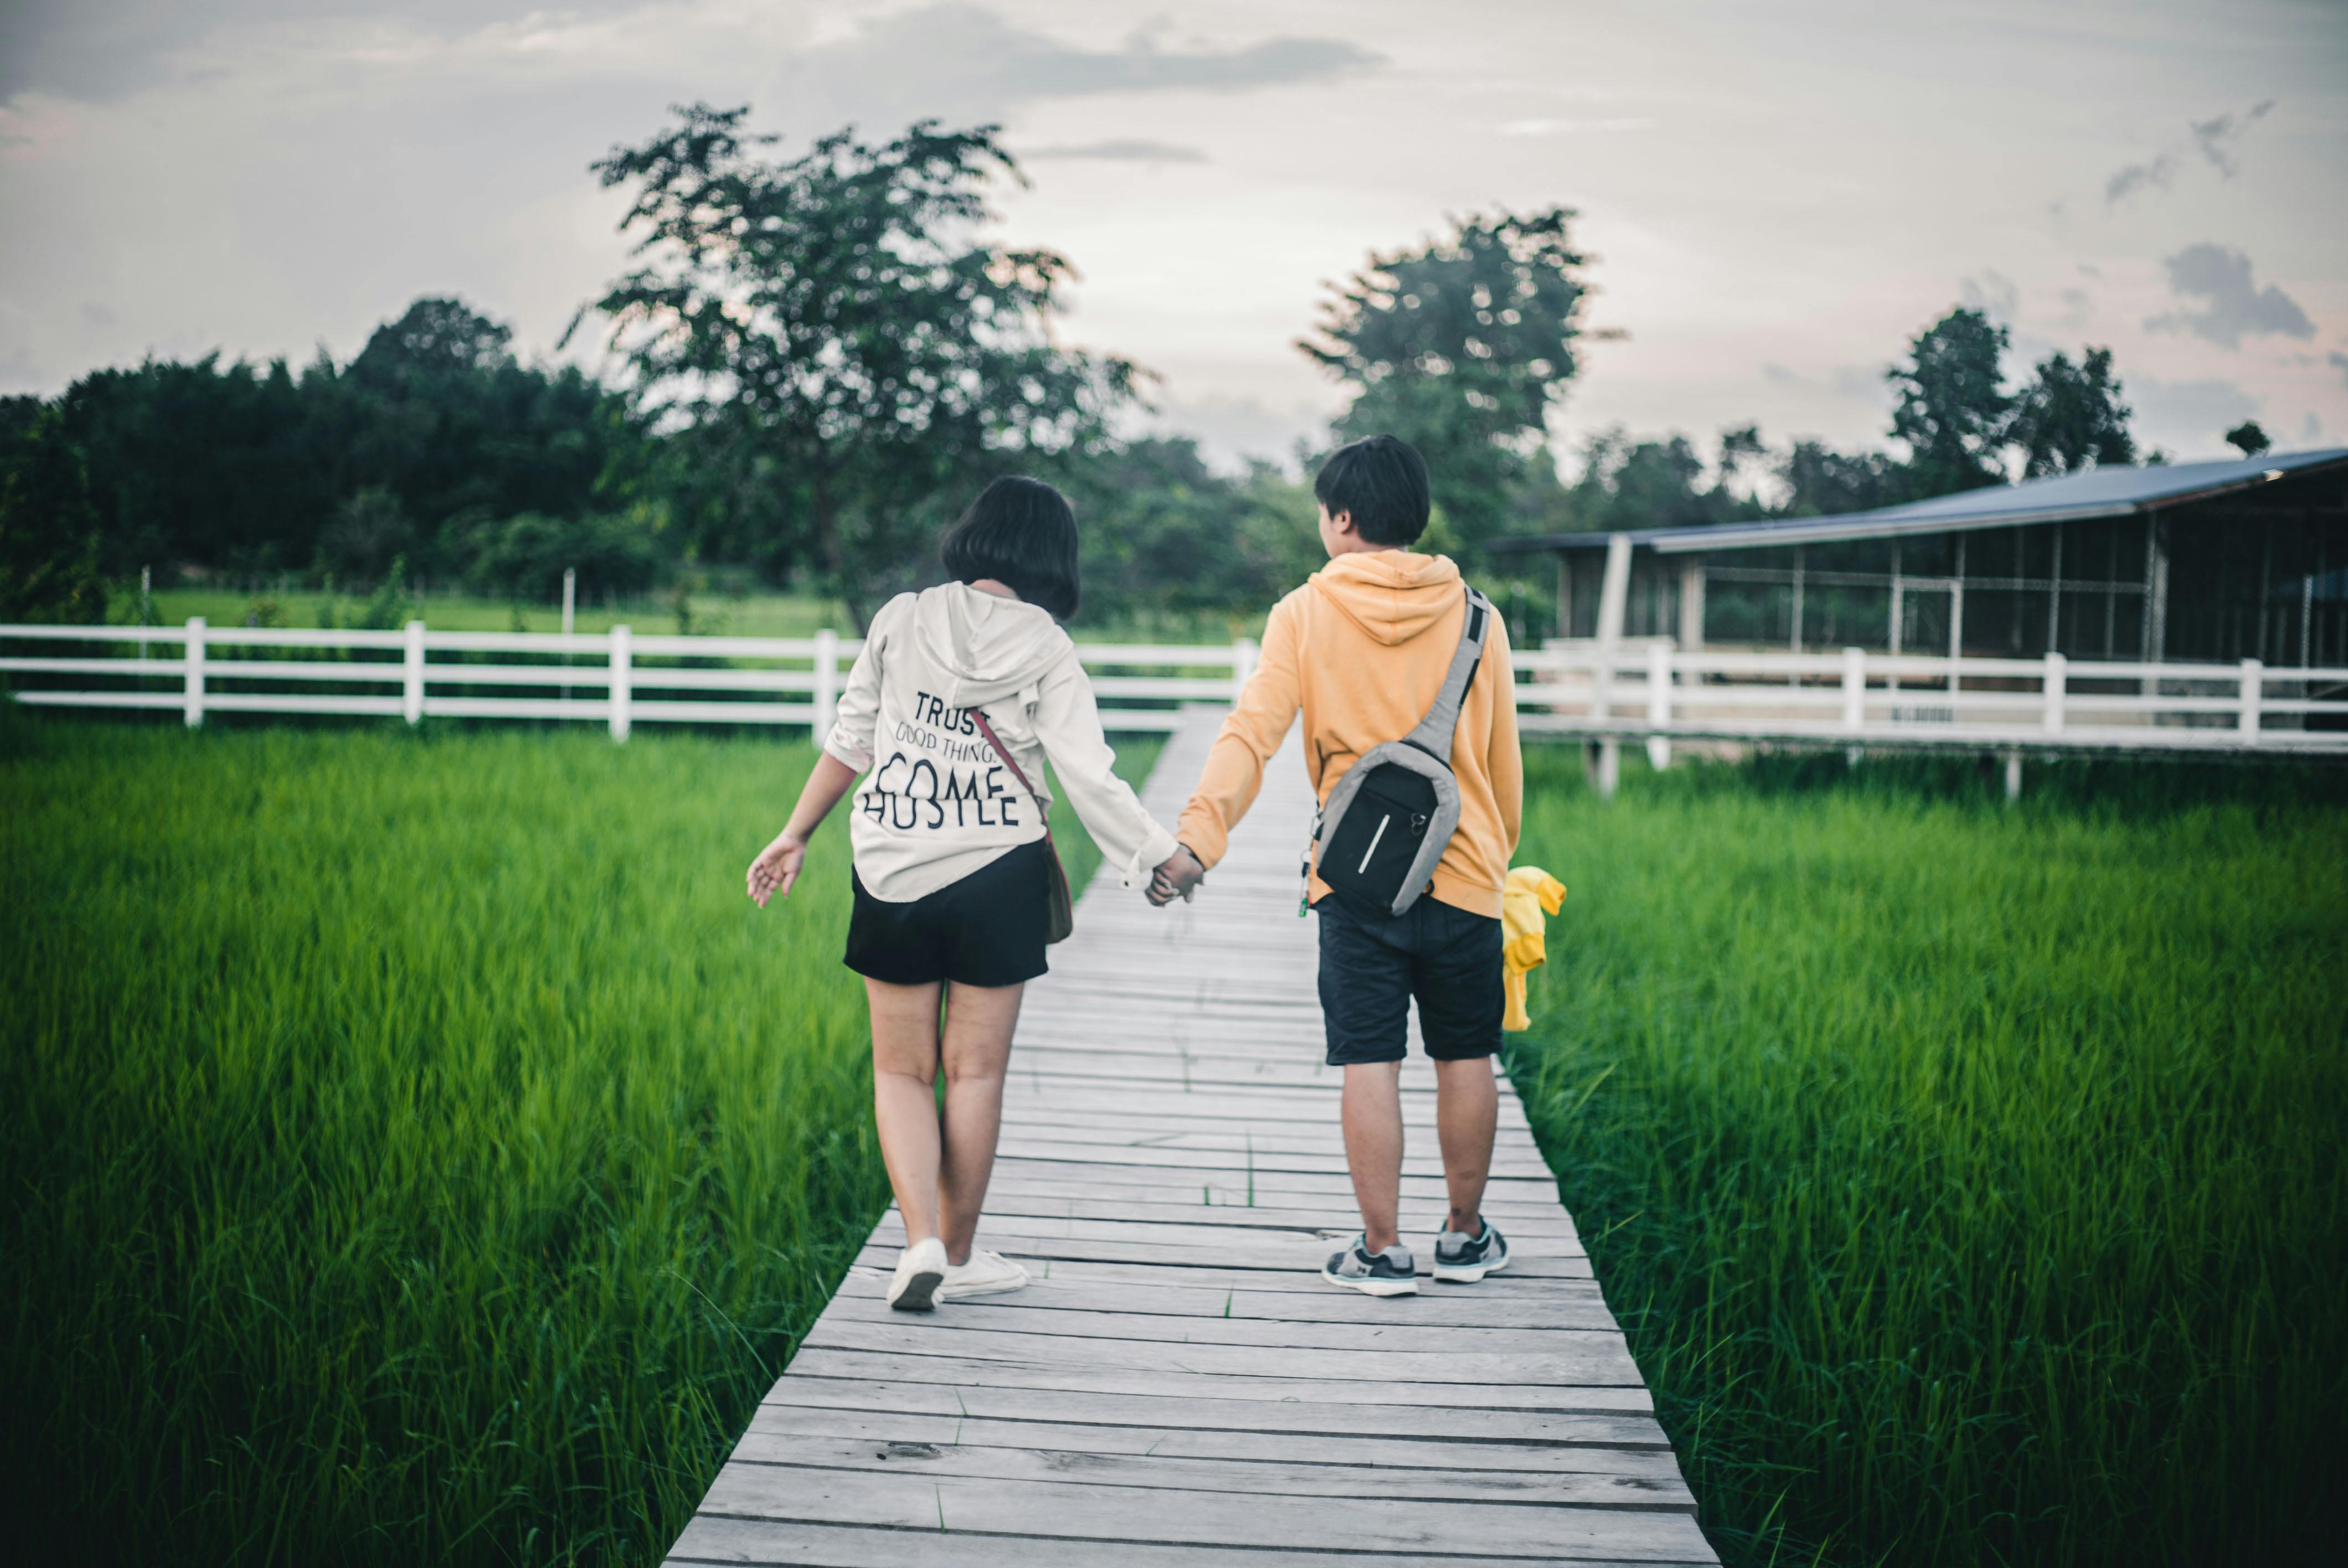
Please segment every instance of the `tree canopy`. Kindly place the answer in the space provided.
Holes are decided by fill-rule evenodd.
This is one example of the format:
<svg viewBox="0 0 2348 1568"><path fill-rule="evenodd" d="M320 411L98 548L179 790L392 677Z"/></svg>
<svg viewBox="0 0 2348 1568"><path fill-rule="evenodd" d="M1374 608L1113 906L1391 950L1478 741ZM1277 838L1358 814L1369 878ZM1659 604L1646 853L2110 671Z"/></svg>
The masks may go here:
<svg viewBox="0 0 2348 1568"><path fill-rule="evenodd" d="M771 161L765 151L778 138L745 132L747 109L693 105L644 145L616 149L593 168L605 185L634 190L622 229L638 233L640 264L597 301L648 405L693 425L720 427L746 452L772 456L762 483L797 492L829 584L860 624L901 574L955 490L1017 456L1097 444L1112 412L1133 395L1133 365L1056 346L1046 330L1072 267L1055 251L1001 248L979 238L989 182L1019 174L993 126L948 131L927 120L878 145L835 131L798 159Z"/></svg>
<svg viewBox="0 0 2348 1568"><path fill-rule="evenodd" d="M1324 302L1316 333L1297 344L1307 356L1357 392L1333 432L1342 441L1389 431L1418 446L1433 474L1435 497L1459 540L1470 547L1512 529L1519 497L1547 455L1547 416L1578 369L1575 346L1588 290L1579 276L1585 259L1569 242L1570 210L1559 206L1519 216L1504 210L1455 220L1451 235L1420 247L1377 254Z"/></svg>

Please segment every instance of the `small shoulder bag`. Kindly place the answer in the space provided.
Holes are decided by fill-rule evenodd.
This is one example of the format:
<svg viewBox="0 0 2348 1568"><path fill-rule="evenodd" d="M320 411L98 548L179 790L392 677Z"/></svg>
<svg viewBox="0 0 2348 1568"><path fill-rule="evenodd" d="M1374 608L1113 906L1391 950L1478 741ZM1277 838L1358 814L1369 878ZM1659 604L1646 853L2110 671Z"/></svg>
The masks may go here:
<svg viewBox="0 0 2348 1568"><path fill-rule="evenodd" d="M1048 869L1047 890L1046 945L1058 944L1073 933L1073 903L1068 882L1049 830L1048 811L1040 794L1020 767L1010 750L1000 742L982 711L973 706L968 711L986 740L1035 803L1044 823Z"/></svg>
<svg viewBox="0 0 2348 1568"><path fill-rule="evenodd" d="M1338 782L1319 814L1303 860L1307 891L1318 847L1318 875L1335 895L1365 913L1383 917L1399 917L1423 895L1460 818L1460 799L1449 759L1461 707L1481 657L1494 611L1488 598L1468 587L1460 639L1433 707L1406 738L1372 747Z"/></svg>

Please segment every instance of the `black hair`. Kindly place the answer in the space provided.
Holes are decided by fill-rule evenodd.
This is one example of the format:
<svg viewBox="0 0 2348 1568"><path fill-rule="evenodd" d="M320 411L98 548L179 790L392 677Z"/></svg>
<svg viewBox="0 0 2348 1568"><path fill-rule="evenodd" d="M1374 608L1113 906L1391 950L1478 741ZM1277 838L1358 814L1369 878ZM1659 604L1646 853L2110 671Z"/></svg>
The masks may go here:
<svg viewBox="0 0 2348 1568"><path fill-rule="evenodd" d="M1347 512L1363 539L1384 547L1406 547L1416 541L1428 524L1431 504L1430 475L1424 458L1411 445L1390 434L1381 434L1340 446L1321 466L1314 482L1314 497L1333 516Z"/></svg>
<svg viewBox="0 0 2348 1568"><path fill-rule="evenodd" d="M1075 614L1079 600L1078 536L1074 511L1066 498L1050 484L1026 477L1004 476L993 480L941 539L941 559L949 576L965 584L991 578L1012 589L1023 601L1039 606L1062 621Z"/></svg>

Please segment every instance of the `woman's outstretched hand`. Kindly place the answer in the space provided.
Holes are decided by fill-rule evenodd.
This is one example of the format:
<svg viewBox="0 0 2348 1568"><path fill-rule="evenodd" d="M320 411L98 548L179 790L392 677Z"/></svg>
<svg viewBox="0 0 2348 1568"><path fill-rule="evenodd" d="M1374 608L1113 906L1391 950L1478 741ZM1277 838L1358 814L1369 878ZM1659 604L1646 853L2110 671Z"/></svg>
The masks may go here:
<svg viewBox="0 0 2348 1568"><path fill-rule="evenodd" d="M788 898L803 866L807 848L807 840L785 829L751 862L747 877L747 896L763 909L777 894Z"/></svg>

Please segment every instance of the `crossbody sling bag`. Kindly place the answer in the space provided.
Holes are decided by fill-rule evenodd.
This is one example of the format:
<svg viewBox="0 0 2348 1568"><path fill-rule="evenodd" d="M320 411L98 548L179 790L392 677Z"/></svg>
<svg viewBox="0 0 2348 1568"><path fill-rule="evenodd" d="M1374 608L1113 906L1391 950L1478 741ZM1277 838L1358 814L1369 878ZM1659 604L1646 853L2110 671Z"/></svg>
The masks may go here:
<svg viewBox="0 0 2348 1568"><path fill-rule="evenodd" d="M1017 764L1009 749L998 740L983 713L974 706L967 710L988 743L1035 803L1045 825L1045 841L1048 867L1045 944L1056 944L1067 938L1073 932L1073 908L1070 888L1049 829L1048 814L1042 797Z"/></svg>
<svg viewBox="0 0 2348 1568"><path fill-rule="evenodd" d="M1460 803L1457 782L1448 761L1464 698L1480 661L1493 612L1489 600L1469 586L1460 640L1433 707L1404 739L1374 746L1338 782L1319 812L1303 865L1307 896L1317 845L1320 878L1354 907L1385 917L1400 917L1422 896L1459 821Z"/></svg>

